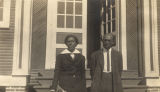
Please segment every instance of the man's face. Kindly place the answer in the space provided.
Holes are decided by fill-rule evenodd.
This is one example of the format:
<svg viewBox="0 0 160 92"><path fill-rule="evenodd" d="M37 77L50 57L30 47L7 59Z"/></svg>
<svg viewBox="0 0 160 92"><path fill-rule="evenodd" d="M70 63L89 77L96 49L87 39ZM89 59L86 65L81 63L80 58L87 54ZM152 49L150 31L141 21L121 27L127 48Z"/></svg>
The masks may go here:
<svg viewBox="0 0 160 92"><path fill-rule="evenodd" d="M68 50L73 51L77 45L77 44L74 38L73 37L69 37L67 40L66 44L68 48Z"/></svg>
<svg viewBox="0 0 160 92"><path fill-rule="evenodd" d="M104 35L103 40L103 47L106 49L108 49L112 47L113 43L113 36L111 35L106 35L108 34Z"/></svg>

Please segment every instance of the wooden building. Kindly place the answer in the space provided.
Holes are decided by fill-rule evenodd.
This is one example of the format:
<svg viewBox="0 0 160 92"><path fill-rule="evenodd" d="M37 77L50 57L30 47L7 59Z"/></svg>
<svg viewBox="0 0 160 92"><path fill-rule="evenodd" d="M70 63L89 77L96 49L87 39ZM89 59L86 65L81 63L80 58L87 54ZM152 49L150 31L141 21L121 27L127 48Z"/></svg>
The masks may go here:
<svg viewBox="0 0 160 92"><path fill-rule="evenodd" d="M116 36L115 42L116 40L115 48L121 52L123 56L123 70L124 70L122 78L124 86L125 92L160 92L160 74L159 69L160 61L158 58L160 55L160 9L160 0L0 0L0 89L5 92L43 92L43 90L49 90L49 86L51 82L53 75L53 71L55 63L56 55L66 48L64 41L65 36L69 34L73 34L77 36L80 42L80 43L77 47L86 58L86 64L87 78L89 78L88 71L91 63L90 58L91 53L97 49L101 48L101 44L100 39L103 34L110 32L114 33ZM88 86L90 86L90 82L88 82ZM31 91L31 87L33 91ZM45 85L38 85L43 84Z"/></svg>

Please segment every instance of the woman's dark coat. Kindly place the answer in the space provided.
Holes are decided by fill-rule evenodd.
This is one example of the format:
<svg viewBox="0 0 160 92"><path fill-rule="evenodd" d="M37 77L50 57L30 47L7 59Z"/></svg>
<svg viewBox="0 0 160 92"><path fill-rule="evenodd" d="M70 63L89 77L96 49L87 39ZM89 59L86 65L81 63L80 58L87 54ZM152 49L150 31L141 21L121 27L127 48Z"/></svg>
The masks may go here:
<svg viewBox="0 0 160 92"><path fill-rule="evenodd" d="M69 54L59 54L56 59L55 71L54 76L52 87L54 89L56 89L58 85L68 92L86 92L86 88L85 73L85 59L83 55L79 54L75 54L75 56L74 61Z"/></svg>

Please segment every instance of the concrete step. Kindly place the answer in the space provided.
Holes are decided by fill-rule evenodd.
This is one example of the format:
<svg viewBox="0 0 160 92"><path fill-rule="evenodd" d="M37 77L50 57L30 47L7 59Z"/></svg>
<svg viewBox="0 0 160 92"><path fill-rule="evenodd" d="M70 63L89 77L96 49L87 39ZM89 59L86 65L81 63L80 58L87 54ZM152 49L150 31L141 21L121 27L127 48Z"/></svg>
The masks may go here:
<svg viewBox="0 0 160 92"><path fill-rule="evenodd" d="M28 92L51 92L50 89L35 89L31 91Z"/></svg>
<svg viewBox="0 0 160 92"><path fill-rule="evenodd" d="M34 83L30 82L29 84L28 82L28 86L38 86L36 85L40 86L41 84L37 82L38 83Z"/></svg>
<svg viewBox="0 0 160 92"><path fill-rule="evenodd" d="M146 90L147 86L143 85L123 85L123 88L124 92L146 92Z"/></svg>
<svg viewBox="0 0 160 92"><path fill-rule="evenodd" d="M31 73L31 81L30 85L32 85L34 90L36 90L36 92L47 92L49 91L49 87L51 86L53 78L54 72L54 70L33 70ZM138 72L136 71L123 71L122 76L122 83L124 88L124 92L144 92L144 90L145 90L143 86L140 86L138 85L141 80L143 79L142 77L138 77ZM89 87L91 86L91 82L90 71L88 70L86 70L86 83L87 85L85 86ZM38 82L38 83L35 82L39 81Z"/></svg>
<svg viewBox="0 0 160 92"><path fill-rule="evenodd" d="M124 85L123 87L123 91L126 92L145 92L145 91L147 87L144 85L131 85L127 86L129 85ZM50 88L50 86L34 86L32 89L33 90L35 91L28 91L31 92L49 92ZM30 89L30 90L31 90L31 89Z"/></svg>
<svg viewBox="0 0 160 92"><path fill-rule="evenodd" d="M123 92L146 92L146 89L124 89Z"/></svg>
<svg viewBox="0 0 160 92"><path fill-rule="evenodd" d="M49 77L53 78L54 72L53 68L52 70L41 70L35 69L33 70L32 70L30 74L33 75L37 75L45 77ZM122 78L125 77L123 78L128 77L126 78L130 77L128 78L133 77L138 77L138 72L133 70L126 70L128 71L123 71L122 74ZM90 73L90 72L87 68L86 73L86 78L89 79L91 78Z"/></svg>
<svg viewBox="0 0 160 92"><path fill-rule="evenodd" d="M143 77L122 77L122 80L139 80L143 79ZM52 77L45 77L41 76L43 77L33 77L30 79L43 80L52 80L54 78ZM91 78L86 78L86 80L91 80Z"/></svg>
<svg viewBox="0 0 160 92"><path fill-rule="evenodd" d="M39 82L37 81L39 80L30 80L30 82L35 83Z"/></svg>
<svg viewBox="0 0 160 92"><path fill-rule="evenodd" d="M54 70L53 69L49 70L40 70L36 69L38 70L34 69L36 70L32 70L30 74L39 74L39 76L48 77L53 77Z"/></svg>
<svg viewBox="0 0 160 92"><path fill-rule="evenodd" d="M141 81L143 78L144 77L130 77L126 78L122 78L122 81L123 85L138 85ZM51 83L53 79L52 77L33 77L32 76L31 81L39 81L39 83L43 85L44 84L51 84ZM86 79L88 85L90 85L91 83L91 79ZM88 83L89 83L90 84L88 84Z"/></svg>
<svg viewBox="0 0 160 92"><path fill-rule="evenodd" d="M127 89L131 90L132 88L132 91L135 87L135 89L139 88L143 88L143 86L139 86L138 83L139 83L141 78L139 80L137 77L137 80L133 78L123 78L122 83L122 84L124 88L124 89L129 90ZM41 80L38 80L41 85L34 85L34 87L39 89L39 88L43 87L41 88L46 88L46 89L50 87L52 83L52 78L38 78ZM90 87L91 85L91 80L86 80L86 87ZM129 79L131 80L128 80Z"/></svg>
<svg viewBox="0 0 160 92"><path fill-rule="evenodd" d="M38 88L30 86L28 89L28 92L50 92L50 88L46 87L41 87L43 86L39 87L36 87Z"/></svg>
<svg viewBox="0 0 160 92"><path fill-rule="evenodd" d="M32 72L30 73L31 77L36 77L41 76L43 75L39 72Z"/></svg>
<svg viewBox="0 0 160 92"><path fill-rule="evenodd" d="M122 73L122 78L125 77L138 77L138 71L134 70L124 70Z"/></svg>
<svg viewBox="0 0 160 92"><path fill-rule="evenodd" d="M52 82L53 78L53 71L55 70L35 70L31 72L31 78L30 78L31 80L31 84L35 84L33 83L32 82L33 81L38 81L40 85L41 84L43 86L50 86ZM141 80L143 79L142 77L138 77L138 72L136 71L123 71L122 76L122 81L123 85L138 85ZM91 86L91 82L90 71L88 70L86 70L86 81L87 87ZM35 74L39 76L32 76L33 75Z"/></svg>
<svg viewBox="0 0 160 92"><path fill-rule="evenodd" d="M123 85L123 89L146 89L147 87L148 86L142 85ZM51 87L49 86L35 86L32 88L41 89L49 89Z"/></svg>
<svg viewBox="0 0 160 92"><path fill-rule="evenodd" d="M126 77L124 78L125 77L121 78L122 80L122 84L125 85L137 85L142 81L143 77Z"/></svg>

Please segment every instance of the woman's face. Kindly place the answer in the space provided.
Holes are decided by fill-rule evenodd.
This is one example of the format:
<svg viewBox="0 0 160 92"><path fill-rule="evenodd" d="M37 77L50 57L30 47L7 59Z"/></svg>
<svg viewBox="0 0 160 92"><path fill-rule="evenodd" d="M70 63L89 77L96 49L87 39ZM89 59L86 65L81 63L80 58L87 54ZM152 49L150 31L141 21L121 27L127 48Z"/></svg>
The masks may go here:
<svg viewBox="0 0 160 92"><path fill-rule="evenodd" d="M77 44L74 38L75 37L69 37L66 42L66 44L68 48L69 51L73 52L74 51L76 46L77 46Z"/></svg>

